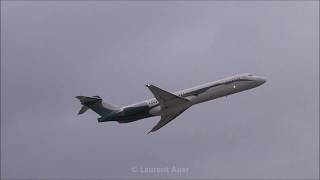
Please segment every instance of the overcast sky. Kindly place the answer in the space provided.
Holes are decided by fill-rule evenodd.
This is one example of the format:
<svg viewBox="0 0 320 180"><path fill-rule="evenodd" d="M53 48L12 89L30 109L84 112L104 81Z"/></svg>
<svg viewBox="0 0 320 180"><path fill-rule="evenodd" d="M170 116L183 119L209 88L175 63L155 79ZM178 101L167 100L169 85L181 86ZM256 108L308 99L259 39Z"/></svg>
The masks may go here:
<svg viewBox="0 0 320 180"><path fill-rule="evenodd" d="M144 1L128 2L88 2L84 1L20 2L1 1L1 177L6 178L211 178L317 178L319 173L319 7L319 1L263 2L179 2L158 1L149 3ZM169 91L179 90L240 73L247 72L266 77L267 83L255 89L194 106L156 133L146 134L158 121L159 116L127 124L119 124L115 122L97 123L98 115L91 111L81 116L76 116L81 106L74 97L78 95L100 95L105 101L122 106L153 97L144 84L151 83ZM139 168L173 168L188 168L188 172L178 173L143 173Z"/></svg>

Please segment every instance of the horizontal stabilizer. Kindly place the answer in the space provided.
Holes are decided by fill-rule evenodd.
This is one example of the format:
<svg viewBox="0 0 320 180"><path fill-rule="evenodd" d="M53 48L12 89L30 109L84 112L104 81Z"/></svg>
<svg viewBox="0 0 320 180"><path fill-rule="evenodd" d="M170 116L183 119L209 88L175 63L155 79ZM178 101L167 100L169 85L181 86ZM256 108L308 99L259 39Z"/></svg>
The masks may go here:
<svg viewBox="0 0 320 180"><path fill-rule="evenodd" d="M78 111L78 115L85 113L89 108L86 106L82 106L79 112Z"/></svg>
<svg viewBox="0 0 320 180"><path fill-rule="evenodd" d="M78 98L82 104L93 104L101 100L103 100L98 96L89 97L85 96L76 96L77 100Z"/></svg>

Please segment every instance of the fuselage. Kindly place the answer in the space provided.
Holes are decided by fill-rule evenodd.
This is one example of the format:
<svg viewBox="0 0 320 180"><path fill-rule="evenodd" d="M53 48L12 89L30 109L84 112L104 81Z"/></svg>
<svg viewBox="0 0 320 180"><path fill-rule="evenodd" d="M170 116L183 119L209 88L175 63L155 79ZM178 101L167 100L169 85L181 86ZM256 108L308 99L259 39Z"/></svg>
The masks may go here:
<svg viewBox="0 0 320 180"><path fill-rule="evenodd" d="M190 88L174 92L175 95L185 98L189 100L189 104L186 105L190 107L197 104L215 99L226 96L257 87L266 82L264 78L250 74L240 74L234 76L225 78L220 80L211 82ZM106 117L99 119L98 118L99 122L106 121L117 121L121 123L126 123L154 116L159 116L164 112L156 98L147 99L147 100L130 105L123 107L118 111L112 113ZM178 106L170 109L173 111L179 111L179 108L184 108Z"/></svg>

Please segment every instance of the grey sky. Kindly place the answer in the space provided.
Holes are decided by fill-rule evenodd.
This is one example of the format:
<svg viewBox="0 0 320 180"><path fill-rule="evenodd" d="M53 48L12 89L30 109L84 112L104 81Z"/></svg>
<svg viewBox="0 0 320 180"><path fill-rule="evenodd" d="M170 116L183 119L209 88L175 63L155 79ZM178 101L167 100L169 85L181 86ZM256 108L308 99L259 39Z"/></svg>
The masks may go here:
<svg viewBox="0 0 320 180"><path fill-rule="evenodd" d="M1 177L9 178L187 178L317 178L319 173L319 111L319 2L211 2L109 2L5 2L1 1ZM105 101L120 105L125 105L153 97L144 84L151 83L169 91L178 90L239 73L249 72L266 77L268 81L262 86L252 90L195 106L171 123L152 135L146 134L160 118L155 117L128 124L108 123L97 123L97 115L91 111L81 116L76 115L80 107L74 95L100 95ZM189 168L189 173L136 173L131 171L131 167L173 167Z"/></svg>

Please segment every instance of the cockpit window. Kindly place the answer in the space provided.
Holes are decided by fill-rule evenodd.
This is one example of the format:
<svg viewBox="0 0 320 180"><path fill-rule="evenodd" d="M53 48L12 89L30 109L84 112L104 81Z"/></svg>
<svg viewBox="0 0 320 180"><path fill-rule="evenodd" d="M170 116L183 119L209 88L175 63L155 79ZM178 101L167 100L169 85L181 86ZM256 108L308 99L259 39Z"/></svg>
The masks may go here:
<svg viewBox="0 0 320 180"><path fill-rule="evenodd" d="M254 76L252 74L248 74L248 76Z"/></svg>

